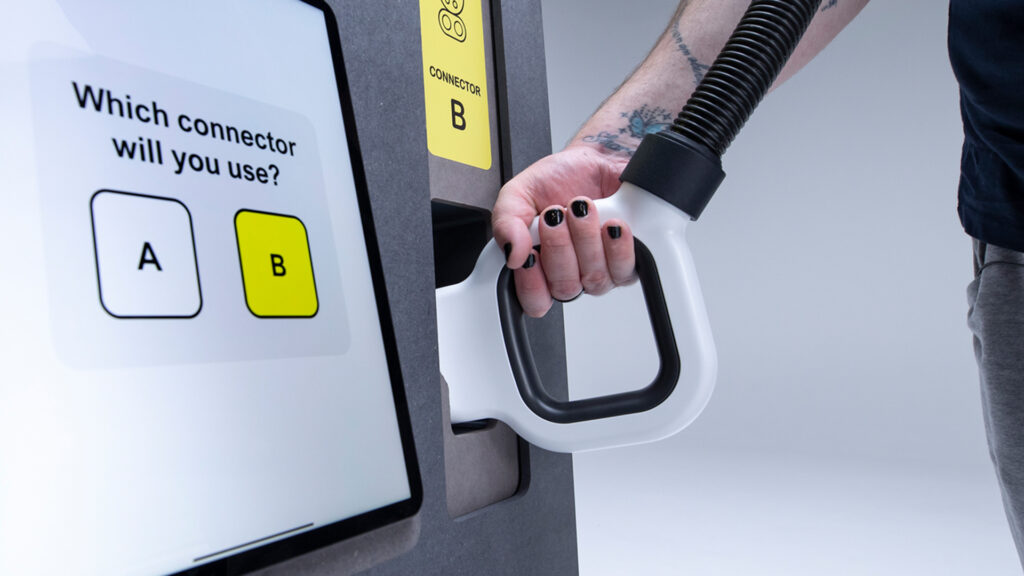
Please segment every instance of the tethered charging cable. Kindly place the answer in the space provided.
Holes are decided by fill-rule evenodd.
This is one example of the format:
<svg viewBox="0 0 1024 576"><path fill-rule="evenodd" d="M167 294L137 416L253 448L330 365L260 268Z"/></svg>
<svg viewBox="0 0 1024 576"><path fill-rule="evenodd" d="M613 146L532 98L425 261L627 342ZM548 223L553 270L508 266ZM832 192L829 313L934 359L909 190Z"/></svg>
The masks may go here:
<svg viewBox="0 0 1024 576"><path fill-rule="evenodd" d="M619 179L634 184L673 204L696 221L726 175L721 168L721 157L779 74L793 52L817 11L822 0L753 0L725 46L671 126L659 132L646 135Z"/></svg>

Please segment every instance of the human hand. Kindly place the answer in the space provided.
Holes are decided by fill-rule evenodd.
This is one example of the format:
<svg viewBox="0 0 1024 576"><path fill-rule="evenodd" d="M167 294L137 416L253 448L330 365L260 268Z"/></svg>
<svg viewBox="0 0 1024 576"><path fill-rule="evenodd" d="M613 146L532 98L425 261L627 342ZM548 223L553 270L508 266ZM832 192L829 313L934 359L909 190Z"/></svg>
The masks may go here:
<svg viewBox="0 0 1024 576"><path fill-rule="evenodd" d="M505 249L508 268L514 270L517 295L525 313L533 317L542 317L550 308L553 300L570 301L582 293L600 295L617 286L630 284L636 280L633 238L628 225L619 219L610 219L602 225L593 200L610 196L621 185L618 178L629 158L607 154L584 144L576 144L538 161L511 180L501 189L492 214L492 227L496 242ZM543 215L538 225L541 250L534 250L529 228L535 218Z"/></svg>

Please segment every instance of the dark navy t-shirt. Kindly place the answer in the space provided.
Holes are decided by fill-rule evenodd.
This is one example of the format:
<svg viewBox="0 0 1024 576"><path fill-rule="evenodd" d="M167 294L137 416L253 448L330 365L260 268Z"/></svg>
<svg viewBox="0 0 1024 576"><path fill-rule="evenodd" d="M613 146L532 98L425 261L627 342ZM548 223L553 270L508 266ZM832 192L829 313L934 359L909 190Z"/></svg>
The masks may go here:
<svg viewBox="0 0 1024 576"><path fill-rule="evenodd" d="M951 0L949 18L949 48L952 67L960 84L961 106L965 137L962 156L958 211L965 231L981 241L1024 252L1024 0Z"/></svg>

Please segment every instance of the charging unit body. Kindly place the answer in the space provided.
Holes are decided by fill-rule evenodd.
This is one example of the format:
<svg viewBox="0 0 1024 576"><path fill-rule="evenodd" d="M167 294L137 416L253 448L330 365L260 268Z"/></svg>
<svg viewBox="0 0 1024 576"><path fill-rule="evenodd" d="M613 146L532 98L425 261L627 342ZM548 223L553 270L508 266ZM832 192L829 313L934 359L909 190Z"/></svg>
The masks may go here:
<svg viewBox="0 0 1024 576"><path fill-rule="evenodd" d="M338 532L310 531L301 548L251 547L315 525L310 523L195 558L195 562L222 555L216 563L195 568L202 573L323 574L578 574L571 456L538 449L537 445L563 452L654 440L684 428L702 410L713 385L716 362L703 302L683 234L688 220L697 218L722 178L719 157L773 80L817 10L820 0L754 1L727 45L671 128L645 138L623 175L623 188L600 209L639 224L637 240L638 269L663 364L657 379L641 391L580 400L568 399L562 321L558 308L541 321L525 321L499 247L490 241L489 211L502 184L550 151L540 1L424 0L393 5L336 0L328 2L337 19L324 12L331 51L339 42L345 54L341 109L346 124L355 123L360 138L347 140L362 160L352 166L360 205L333 214L339 220L361 213L377 298L389 326L380 325L396 402L409 421L400 421L409 493L403 513L372 524L369 514L390 510L379 503ZM319 311L305 227L297 217L238 209L234 218L248 310L256 317L311 318ZM136 315L135 300L104 299L106 248L108 206L158 205L193 236L191 214L181 201L102 188L91 197L96 268L103 308L114 318L195 318L202 307L197 268L182 267L197 298L176 301L171 314ZM281 311L249 293L247 266L250 244L276 235L257 225L272 221L288 228L298 252L288 252L288 265L299 262L306 298L289 298ZM334 411L324 419L349 423L352 428L329 436L358 441L384 419L350 412L347 420ZM395 476L370 465L352 469L374 474L361 480L367 487ZM247 473L253 483L267 475L273 462L262 460ZM137 269L159 264L147 239ZM270 252L273 276L285 276L285 256ZM514 382L489 398L482 391L500 381ZM324 334L315 343L340 340L340 323L329 324L338 333ZM356 397L344 407L360 409L372 403ZM120 550L131 546L124 532L115 537ZM491 369L499 364L511 371L497 379ZM260 91L248 74L245 92ZM494 305L499 313L492 318L479 317ZM274 503L277 496L251 502L256 506ZM201 439L209 445L224 427ZM252 177L268 185L269 171ZM147 542L165 543L165 536L150 536ZM335 152L323 162L344 162ZM151 453L158 464L169 452ZM302 449L301 441L287 447L293 453ZM450 391L444 374L458 382ZM460 309L462 299L480 303ZM138 68L122 77L145 75ZM307 183L293 192L317 189ZM87 473L105 471L96 463Z"/></svg>
<svg viewBox="0 0 1024 576"><path fill-rule="evenodd" d="M447 395L439 369L434 295L437 285L454 283L469 273L489 236L489 210L502 183L551 151L540 0L505 2L482 0L466 6L460 16L478 9L482 28L469 27L469 34L482 32L491 162L480 167L434 154L427 146L425 76L430 79L421 41L421 23L438 21L438 14L452 3L437 0L430 2L404 2L399 5L348 1L328 1L337 17L362 154L398 344L424 494L422 508L413 518L260 570L259 574L450 574L567 575L578 574L576 528L571 455L544 451L523 441L503 425L493 422L452 432ZM532 339L551 351L537 359L548 387L567 395L562 320L557 312L530 328ZM465 121L474 122L472 108Z"/></svg>

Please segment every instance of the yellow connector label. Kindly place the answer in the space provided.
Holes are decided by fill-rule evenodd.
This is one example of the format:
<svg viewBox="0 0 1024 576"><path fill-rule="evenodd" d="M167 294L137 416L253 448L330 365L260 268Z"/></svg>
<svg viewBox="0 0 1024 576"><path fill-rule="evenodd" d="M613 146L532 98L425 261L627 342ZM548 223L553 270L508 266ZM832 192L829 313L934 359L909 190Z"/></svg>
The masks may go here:
<svg viewBox="0 0 1024 576"><path fill-rule="evenodd" d="M235 217L235 226L246 302L250 311L257 317L312 317L318 312L318 301L306 229L297 217L246 210L240 210Z"/></svg>
<svg viewBox="0 0 1024 576"><path fill-rule="evenodd" d="M420 6L427 140L429 152L437 156L486 170L490 170L492 158L481 0L420 0Z"/></svg>

